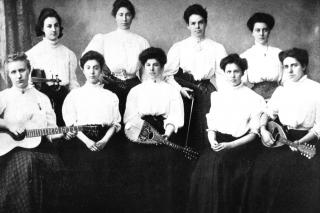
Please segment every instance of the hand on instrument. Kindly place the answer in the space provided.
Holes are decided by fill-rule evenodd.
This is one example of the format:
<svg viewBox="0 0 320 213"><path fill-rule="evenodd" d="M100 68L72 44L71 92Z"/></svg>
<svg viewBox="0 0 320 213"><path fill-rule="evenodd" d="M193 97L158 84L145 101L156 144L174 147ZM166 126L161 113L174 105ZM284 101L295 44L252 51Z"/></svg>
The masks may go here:
<svg viewBox="0 0 320 213"><path fill-rule="evenodd" d="M289 146L289 148L293 151L298 151L297 148L293 147L294 146ZM297 145L301 144L299 140L294 141L293 143Z"/></svg>
<svg viewBox="0 0 320 213"><path fill-rule="evenodd" d="M271 133L264 128L261 128L260 135L261 133L261 140L264 145L268 147L270 147L274 144L275 140L272 136Z"/></svg>
<svg viewBox="0 0 320 213"><path fill-rule="evenodd" d="M193 97L193 92L192 94L193 90L191 89L186 87L182 87L180 91L180 92L182 96L187 98L190 99L191 99L192 95Z"/></svg>
<svg viewBox="0 0 320 213"><path fill-rule="evenodd" d="M17 125L12 124L8 124L7 126L8 130L17 136L18 136L24 133L26 129L23 127L21 127Z"/></svg>
<svg viewBox="0 0 320 213"><path fill-rule="evenodd" d="M75 137L76 137L77 133L78 132L68 132L64 134L64 138L67 140L69 140Z"/></svg>

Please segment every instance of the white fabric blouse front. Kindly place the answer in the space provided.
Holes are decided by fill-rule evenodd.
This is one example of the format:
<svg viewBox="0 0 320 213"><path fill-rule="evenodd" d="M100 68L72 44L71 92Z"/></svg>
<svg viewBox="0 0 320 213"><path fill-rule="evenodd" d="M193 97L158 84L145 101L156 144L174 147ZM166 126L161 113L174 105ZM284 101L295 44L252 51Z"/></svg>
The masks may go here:
<svg viewBox="0 0 320 213"><path fill-rule="evenodd" d="M175 132L177 132L178 128L182 127L184 123L184 111L183 102L179 92L175 88L163 81L155 82L151 80L148 80L132 88L129 93L127 99L126 108L124 116L124 122L126 129L130 128L130 122L134 119L139 119L145 115L153 115L158 116L162 115L164 118L164 129L167 124L172 124L175 128Z"/></svg>
<svg viewBox="0 0 320 213"><path fill-rule="evenodd" d="M11 123L19 124L23 125L27 125L27 127L40 128L53 127L57 127L56 122L56 117L51 105L50 101L47 96L37 90L33 86L28 86L26 89L22 90L18 88L14 87L9 88L4 90L0 92L0 115L3 115L3 119Z"/></svg>
<svg viewBox="0 0 320 213"><path fill-rule="evenodd" d="M248 63L248 68L245 74L242 78L243 82L248 82L253 84L262 82L267 81L275 81L280 82L282 75L282 68L281 63L278 56L281 51L280 49L275 47L269 46L266 47L261 45L254 45L239 56L243 57L241 58L246 58Z"/></svg>
<svg viewBox="0 0 320 213"><path fill-rule="evenodd" d="M239 137L242 136L249 131L257 134L260 127L260 117L266 106L264 99L253 91L242 84L238 85L240 86L234 87L228 86L223 90L218 91L211 94L211 107L209 112L206 117L207 117L208 130L217 131L225 134L229 134L235 137Z"/></svg>
<svg viewBox="0 0 320 213"><path fill-rule="evenodd" d="M120 127L121 116L119 110L119 101L117 96L109 90L103 89L103 85L92 85L87 83L79 88L74 89L69 93L64 101L62 109L63 118L66 124L66 125L70 125L101 124L105 124L109 126L114 125L119 131Z"/></svg>
<svg viewBox="0 0 320 213"><path fill-rule="evenodd" d="M121 70L126 70L127 78L131 78L136 77L137 72L140 68L140 64L138 58L139 55L142 51L150 46L147 40L140 36L128 30L118 29L114 31L106 34L96 34L90 42L86 48L83 54L91 50L97 51L103 55L105 59L106 64L110 70L118 76L118 72Z"/></svg>
<svg viewBox="0 0 320 213"><path fill-rule="evenodd" d="M25 53L30 61L32 68L41 69L45 70L46 78L50 79L51 77L56 78L56 74L58 77L61 81L61 85L69 85L69 88L72 89L79 86L76 75L77 59L75 53L65 46L59 43L50 41L45 38L41 41Z"/></svg>
<svg viewBox="0 0 320 213"><path fill-rule="evenodd" d="M274 119L277 115L278 116L282 124L287 125L289 128L301 130L311 130L319 139L320 133L320 84L310 79L305 76L303 76L299 81L295 82L285 82L284 86L280 86L276 89L268 103L267 108L267 114Z"/></svg>
<svg viewBox="0 0 320 213"><path fill-rule="evenodd" d="M182 71L192 74L196 81L197 80L210 79L218 88L224 84L224 74L220 67L220 63L221 59L227 55L226 51L223 45L212 40L207 38L200 40L192 36L188 38L174 44L170 49L168 53L168 60L165 66L163 75L167 77L167 81L179 89L181 88L178 83L174 80L173 76L178 72L179 66L184 70Z"/></svg>

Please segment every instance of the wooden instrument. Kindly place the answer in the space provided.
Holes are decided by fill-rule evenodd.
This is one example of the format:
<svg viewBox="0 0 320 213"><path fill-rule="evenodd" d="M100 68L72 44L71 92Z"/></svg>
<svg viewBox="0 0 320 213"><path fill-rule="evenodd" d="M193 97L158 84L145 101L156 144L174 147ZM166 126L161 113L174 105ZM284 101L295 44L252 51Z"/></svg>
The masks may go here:
<svg viewBox="0 0 320 213"><path fill-rule="evenodd" d="M145 144L158 145L162 145L162 144L179 151L182 151L189 160L193 159L197 159L199 157L199 153L193 150L189 147L183 147L174 143L171 142L164 138L152 125L145 121L141 119L135 119L134 121L130 122L131 126L130 127L125 129L125 134L128 139L133 142L138 143Z"/></svg>
<svg viewBox="0 0 320 213"><path fill-rule="evenodd" d="M310 159L316 154L316 147L315 149L314 145L304 144L296 144L291 141L288 140L282 127L277 123L273 121L269 121L267 125L267 130L270 132L272 136L275 141L273 145L271 147L278 147L283 145L287 145L296 148L300 153L300 154ZM271 146L269 146L264 143L263 143L265 146L269 147Z"/></svg>
<svg viewBox="0 0 320 213"><path fill-rule="evenodd" d="M0 156L4 155L13 149L17 147L19 147L28 148L28 149L37 147L41 142L41 136L51 135L70 132L86 131L91 132L98 132L98 129L101 128L101 125L90 125L70 126L66 127L48 128L36 129L38 128L33 128L29 125L26 125L27 129L25 132L19 135L16 135L6 129L0 129Z"/></svg>

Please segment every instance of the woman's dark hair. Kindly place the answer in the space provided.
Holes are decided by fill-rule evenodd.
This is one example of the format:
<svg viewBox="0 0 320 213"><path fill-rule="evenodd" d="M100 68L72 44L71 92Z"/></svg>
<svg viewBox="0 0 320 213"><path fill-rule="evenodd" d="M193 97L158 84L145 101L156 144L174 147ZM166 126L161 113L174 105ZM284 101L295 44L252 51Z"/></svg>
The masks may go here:
<svg viewBox="0 0 320 213"><path fill-rule="evenodd" d="M254 26L254 24L258 22L263 23L265 23L270 31L273 29L275 22L275 20L272 15L266 13L258 12L257 12L250 17L247 22L247 26L252 33Z"/></svg>
<svg viewBox="0 0 320 213"><path fill-rule="evenodd" d="M298 48L293 48L291 49L290 49L283 51L279 53L279 59L283 64L284 59L288 57L291 57L296 59L302 66L307 67L309 62L309 56L307 50L302 49Z"/></svg>
<svg viewBox="0 0 320 213"><path fill-rule="evenodd" d="M9 54L7 57L5 61L5 63L6 65L11 62L20 61L24 61L29 71L32 71L30 70L31 68L30 61L28 60L27 55L23 52L15 52L17 53Z"/></svg>
<svg viewBox="0 0 320 213"><path fill-rule="evenodd" d="M145 64L148 59L155 59L159 62L161 67L163 68L167 61L167 58L165 52L160 48L153 47L149 47L141 52L139 56L139 61L140 61L142 65L146 65Z"/></svg>
<svg viewBox="0 0 320 213"><path fill-rule="evenodd" d="M80 66L83 70L85 63L89 60L96 60L99 64L101 68L102 69L105 63L105 59L104 59L103 55L102 55L99 53L95 51L89 51L85 53L80 59Z"/></svg>
<svg viewBox="0 0 320 213"><path fill-rule="evenodd" d="M133 4L128 0L116 0L113 4L112 12L111 13L113 17L116 17L116 15L118 11L121 7L123 7L127 8L130 12L132 16L133 19L135 16L135 9Z"/></svg>
<svg viewBox="0 0 320 213"><path fill-rule="evenodd" d="M231 54L222 59L220 63L220 68L223 70L225 70L225 66L226 68L227 64L231 64L233 63L235 64L241 69L242 73L248 68L247 61L245 58L240 58L240 56L238 54L234 53L232 54Z"/></svg>
<svg viewBox="0 0 320 213"><path fill-rule="evenodd" d="M188 23L189 25L189 17L194 14L201 16L204 20L205 23L207 23L207 20L208 14L205 8L204 8L199 4L192 4L194 5L190 5L184 12L184 13L183 17L187 25Z"/></svg>
<svg viewBox="0 0 320 213"><path fill-rule="evenodd" d="M60 32L58 38L61 38L63 35L63 30L64 28L62 26L62 20L58 13L53 9L51 8L44 8L40 13L38 20L38 21L35 27L35 31L37 36L42 36L44 35L43 28L45 19L49 17L53 17L57 19L60 28Z"/></svg>

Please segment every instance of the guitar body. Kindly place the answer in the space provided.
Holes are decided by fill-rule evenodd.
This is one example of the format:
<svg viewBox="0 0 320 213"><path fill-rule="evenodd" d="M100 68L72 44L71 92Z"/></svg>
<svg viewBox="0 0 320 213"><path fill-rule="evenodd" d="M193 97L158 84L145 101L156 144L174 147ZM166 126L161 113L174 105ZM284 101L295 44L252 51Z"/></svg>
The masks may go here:
<svg viewBox="0 0 320 213"><path fill-rule="evenodd" d="M9 152L13 149L17 147L20 147L29 149L37 147L41 142L41 137L31 137L29 138L25 137L25 134L22 134L19 138L8 130L4 129L0 129L0 156L4 155ZM26 123L25 125L20 125L23 126L27 129L32 129L37 128L37 126L33 124Z"/></svg>

